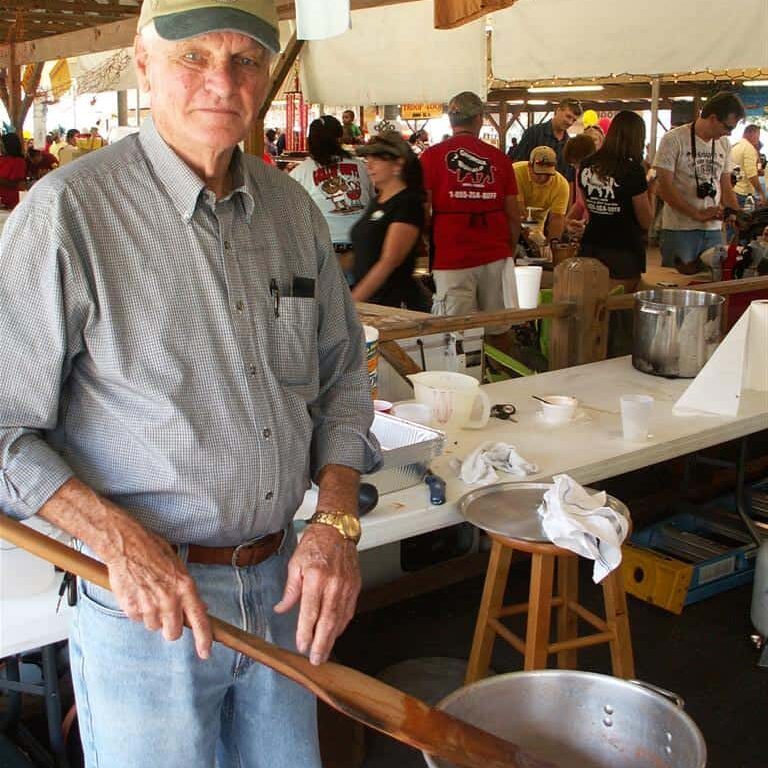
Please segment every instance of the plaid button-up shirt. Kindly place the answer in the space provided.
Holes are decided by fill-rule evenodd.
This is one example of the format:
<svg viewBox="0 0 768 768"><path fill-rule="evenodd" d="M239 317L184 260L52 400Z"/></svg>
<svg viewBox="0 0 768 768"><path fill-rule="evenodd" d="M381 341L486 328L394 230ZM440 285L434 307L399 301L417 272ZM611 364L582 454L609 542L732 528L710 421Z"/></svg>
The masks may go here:
<svg viewBox="0 0 768 768"><path fill-rule="evenodd" d="M300 503L312 473L331 462L369 472L379 461L378 444L368 431L373 417L360 323L335 259L322 215L297 183L262 161L236 152L232 164L235 191L220 201L165 143L149 119L139 133L87 156L39 181L5 224L0 251L0 508L18 518L30 517L73 474L130 512L142 523L174 543L232 545L286 526ZM297 276L303 288L304 296L290 295Z"/></svg>

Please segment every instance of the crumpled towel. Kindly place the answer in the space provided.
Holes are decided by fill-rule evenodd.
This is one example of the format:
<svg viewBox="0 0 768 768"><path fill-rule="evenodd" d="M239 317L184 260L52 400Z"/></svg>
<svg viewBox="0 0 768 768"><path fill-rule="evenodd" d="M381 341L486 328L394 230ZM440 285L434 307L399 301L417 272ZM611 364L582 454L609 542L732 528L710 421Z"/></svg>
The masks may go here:
<svg viewBox="0 0 768 768"><path fill-rule="evenodd" d="M488 484L498 481L498 476L495 470L496 468L521 478L538 472L538 466L528 461L518 454L514 446L501 442L484 442L463 460L455 459L450 463L465 484Z"/></svg>
<svg viewBox="0 0 768 768"><path fill-rule="evenodd" d="M546 492L538 511L542 519L543 530L554 544L594 560L593 581L598 583L621 563L621 545L628 533L629 521L622 515L607 505L607 493L601 492L591 495L568 475L554 475L553 487Z"/></svg>

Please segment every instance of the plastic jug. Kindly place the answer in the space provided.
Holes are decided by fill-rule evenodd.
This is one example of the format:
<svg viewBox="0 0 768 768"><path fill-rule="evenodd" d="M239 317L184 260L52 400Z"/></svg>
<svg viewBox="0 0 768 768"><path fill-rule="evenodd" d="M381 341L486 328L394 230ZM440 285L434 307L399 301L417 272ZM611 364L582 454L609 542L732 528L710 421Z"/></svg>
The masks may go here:
<svg viewBox="0 0 768 768"><path fill-rule="evenodd" d="M485 427L489 420L491 404L487 394L481 389L477 380L468 375L445 371L431 371L407 375L414 387L415 400L432 408L432 425L441 429L460 428L470 428L475 429Z"/></svg>

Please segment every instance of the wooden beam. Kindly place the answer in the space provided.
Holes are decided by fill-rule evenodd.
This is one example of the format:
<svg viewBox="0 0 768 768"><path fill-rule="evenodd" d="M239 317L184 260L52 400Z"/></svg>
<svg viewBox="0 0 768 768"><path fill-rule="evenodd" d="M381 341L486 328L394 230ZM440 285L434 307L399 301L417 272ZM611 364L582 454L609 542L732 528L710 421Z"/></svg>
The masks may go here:
<svg viewBox="0 0 768 768"><path fill-rule="evenodd" d="M50 61L91 53L112 50L132 45L136 34L136 18L130 18L108 24L17 44L16 49L16 61L21 64ZM0 51L0 67L9 66L9 46L1 46Z"/></svg>
<svg viewBox="0 0 768 768"><path fill-rule="evenodd" d="M284 50L280 55L274 65L270 78L270 83L268 91L264 101L259 111L258 119L263 121L275 97L288 74L291 70L305 42L304 40L298 40L295 30Z"/></svg>
<svg viewBox="0 0 768 768"><path fill-rule="evenodd" d="M17 8L30 15L37 12L47 13L51 11L60 11L65 10L83 12L91 11L109 13L117 13L123 15L129 15L139 13L140 5L125 5L118 3L80 2L76 0L72 2L65 0L38 0L34 7L30 8L29 0L3 0L0 4L0 12L11 9L15 12Z"/></svg>

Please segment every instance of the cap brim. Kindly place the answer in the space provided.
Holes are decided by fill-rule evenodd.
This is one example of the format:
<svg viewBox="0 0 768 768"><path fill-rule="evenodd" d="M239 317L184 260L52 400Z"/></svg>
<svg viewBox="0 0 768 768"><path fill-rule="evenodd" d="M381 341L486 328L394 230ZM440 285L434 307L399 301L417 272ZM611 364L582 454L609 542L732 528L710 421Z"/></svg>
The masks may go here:
<svg viewBox="0 0 768 768"><path fill-rule="evenodd" d="M205 34L228 31L245 35L254 39L274 54L281 52L278 31L267 22L251 14L238 9L209 7L154 17L154 23L159 36L165 40L178 41Z"/></svg>
<svg viewBox="0 0 768 768"><path fill-rule="evenodd" d="M539 174L554 175L557 171L556 166L550 165L543 165L535 163L534 162L533 167L534 172Z"/></svg>
<svg viewBox="0 0 768 768"><path fill-rule="evenodd" d="M355 151L358 156L364 156L375 155L382 156L387 155L396 158L402 156L402 153L392 147L381 144L374 143L361 146L355 148Z"/></svg>

